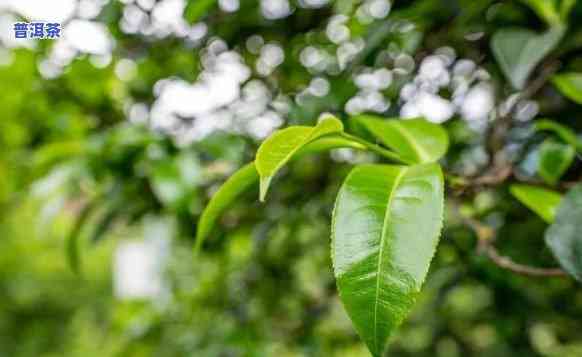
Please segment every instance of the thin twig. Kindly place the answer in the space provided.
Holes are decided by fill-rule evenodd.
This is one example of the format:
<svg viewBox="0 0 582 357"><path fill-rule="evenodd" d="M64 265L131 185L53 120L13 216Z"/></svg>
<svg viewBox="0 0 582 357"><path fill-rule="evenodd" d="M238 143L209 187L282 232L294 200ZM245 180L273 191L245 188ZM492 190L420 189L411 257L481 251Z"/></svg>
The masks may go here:
<svg viewBox="0 0 582 357"><path fill-rule="evenodd" d="M540 277L562 277L567 275L562 269L556 268L538 268L525 265L514 262L511 258L501 255L495 247L491 244L486 244L484 248L487 257L498 266L505 269L521 275Z"/></svg>
<svg viewBox="0 0 582 357"><path fill-rule="evenodd" d="M512 260L510 257L500 254L494 244L496 233L492 227L484 224L477 220L462 214L457 210L458 216L460 217L464 224L471 228L477 236L478 240L478 245L477 249L479 253L484 254L496 265L501 268L505 269L517 274L533 277L563 277L568 275L560 268L542 268L534 267L518 263Z"/></svg>

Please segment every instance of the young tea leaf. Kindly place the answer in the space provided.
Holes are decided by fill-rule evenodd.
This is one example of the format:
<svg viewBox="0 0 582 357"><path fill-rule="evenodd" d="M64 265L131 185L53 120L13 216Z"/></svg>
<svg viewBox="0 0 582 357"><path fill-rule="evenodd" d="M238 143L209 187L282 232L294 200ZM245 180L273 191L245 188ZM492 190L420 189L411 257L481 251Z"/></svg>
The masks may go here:
<svg viewBox="0 0 582 357"><path fill-rule="evenodd" d="M98 199L95 200L88 203L82 208L74 224L65 241L65 246L67 259L70 269L77 275L81 274L81 261L79 249L79 239L85 224L98 205Z"/></svg>
<svg viewBox="0 0 582 357"><path fill-rule="evenodd" d="M538 173L545 182L550 185L555 185L568 169L574 160L576 151L571 145L563 143L550 139L546 139L542 144L540 148L539 155Z"/></svg>
<svg viewBox="0 0 582 357"><path fill-rule="evenodd" d="M364 165L354 168L345 181L337 197L332 222L332 259L340 297L358 332L374 356L383 356L389 337L410 311L420 291L438 242L443 222L443 175L438 164L431 163L413 166Z"/></svg>
<svg viewBox="0 0 582 357"><path fill-rule="evenodd" d="M554 85L558 88L558 90L568 98L577 103L582 105L582 73L562 73L552 77L552 81Z"/></svg>
<svg viewBox="0 0 582 357"><path fill-rule="evenodd" d="M306 145L321 137L330 134L343 132L343 125L341 121L329 114L321 120L315 127L295 126L283 129L276 132L263 142L258 150L255 161L256 168L260 177L260 200L264 201L266 195L270 184L271 180L280 168L286 164L296 153Z"/></svg>
<svg viewBox="0 0 582 357"><path fill-rule="evenodd" d="M196 250L200 249L203 243L210 233L217 221L225 210L230 205L245 192L259 182L259 176L254 161L244 166L229 178L214 195L204 210L198 223L196 241ZM366 147L360 144L341 137L322 137L304 146L294 157L298 157L307 154L325 151L337 148L350 148L364 151Z"/></svg>
<svg viewBox="0 0 582 357"><path fill-rule="evenodd" d="M582 222L582 184L579 184L571 189L565 196L558 208L554 223L546 230L545 237L545 241L547 245L564 270L582 283L582 225L579 223Z"/></svg>
<svg viewBox="0 0 582 357"><path fill-rule="evenodd" d="M565 27L561 26L555 26L542 34L538 34L530 30L520 28L499 30L492 36L491 43L491 47L494 55L502 71L509 80L515 89L523 89L530 74L543 58L555 48L565 33Z"/></svg>
<svg viewBox="0 0 582 357"><path fill-rule="evenodd" d="M239 196L259 181L259 176L253 161L240 169L227 180L214 195L204 210L200 218L197 226L196 243L196 250L200 249L203 243L213 228L217 220L227 207L231 205Z"/></svg>
<svg viewBox="0 0 582 357"><path fill-rule="evenodd" d="M510 190L511 194L527 207L536 213L548 223L552 223L554 220L555 214L562 197L560 193L536 186L519 184L510 185Z"/></svg>
<svg viewBox="0 0 582 357"><path fill-rule="evenodd" d="M449 143L448 136L445 130L440 126L422 119L408 119L406 120L394 119L389 120L373 116L363 115L352 118L354 121L365 128L368 132L380 141L384 145L392 149L410 163L424 163L435 162L445 155Z"/></svg>

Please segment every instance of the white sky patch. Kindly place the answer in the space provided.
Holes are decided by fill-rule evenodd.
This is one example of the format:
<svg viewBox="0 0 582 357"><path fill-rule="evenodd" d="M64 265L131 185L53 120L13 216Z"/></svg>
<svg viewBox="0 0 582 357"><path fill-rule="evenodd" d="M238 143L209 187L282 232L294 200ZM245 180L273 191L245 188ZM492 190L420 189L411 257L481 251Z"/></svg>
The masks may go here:
<svg viewBox="0 0 582 357"><path fill-rule="evenodd" d="M15 38L13 30L14 23L18 22L19 20L17 17L11 14L7 13L8 14L0 14L0 40L2 44L9 48L18 47L23 47L31 49L35 47L35 40L29 39L19 39ZM0 6L0 13L2 9Z"/></svg>
<svg viewBox="0 0 582 357"><path fill-rule="evenodd" d="M72 17L76 10L77 0L1 0L0 3L0 10L4 9L15 12L29 20L39 21L54 22L60 23Z"/></svg>
<svg viewBox="0 0 582 357"><path fill-rule="evenodd" d="M468 92L461 106L461 115L468 120L486 120L491 112L494 108L495 102L493 90L490 85L482 84L474 87Z"/></svg>
<svg viewBox="0 0 582 357"><path fill-rule="evenodd" d="M288 0L261 0L260 4L261 10L262 15L267 19L271 20L275 20L284 18L290 15L292 11Z"/></svg>
<svg viewBox="0 0 582 357"><path fill-rule="evenodd" d="M163 275L169 251L170 238L175 234L175 228L172 221L162 218L147 218L143 224L143 240L126 240L119 243L115 252L113 272L114 292L116 297L123 300L144 299L151 299L159 301L169 292Z"/></svg>
<svg viewBox="0 0 582 357"><path fill-rule="evenodd" d="M130 242L123 242L119 244L115 254L114 273L114 286L115 296L120 299L135 299L152 298L161 294L162 290L162 283L157 264L158 259L155 248L146 242L132 241Z"/></svg>
<svg viewBox="0 0 582 357"><path fill-rule="evenodd" d="M154 94L158 97L150 111L150 126L174 137L179 145L184 145L201 139L215 131L224 131L249 135L260 140L284 123L279 112L268 107L272 100L271 92L262 80L255 79L248 81L252 72L237 52L228 50L222 40L214 39L208 45L202 60L204 68L197 81L190 83L178 78L169 78L158 82L154 87ZM277 48L272 64L278 64L282 59Z"/></svg>
<svg viewBox="0 0 582 357"><path fill-rule="evenodd" d="M81 20L72 20L66 27L63 32L63 37L70 46L81 52L93 54L103 54L110 53L113 47L113 41L105 25L97 22Z"/></svg>
<svg viewBox="0 0 582 357"><path fill-rule="evenodd" d="M402 108L400 113L403 118L412 118L420 116L424 117L429 121L436 123L441 123L451 118L455 114L455 109L451 102L434 94L425 92L421 92L414 100L405 104Z"/></svg>

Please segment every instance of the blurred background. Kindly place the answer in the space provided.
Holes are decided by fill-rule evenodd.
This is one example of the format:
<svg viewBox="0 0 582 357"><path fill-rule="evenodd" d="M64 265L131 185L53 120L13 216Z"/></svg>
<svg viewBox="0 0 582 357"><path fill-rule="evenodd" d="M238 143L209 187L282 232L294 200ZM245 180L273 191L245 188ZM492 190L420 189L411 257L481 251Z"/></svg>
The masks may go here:
<svg viewBox="0 0 582 357"><path fill-rule="evenodd" d="M549 116L579 131L582 127L582 108L561 96L550 85L540 85L535 95L523 99L509 86L491 52L488 41L495 29L516 26L542 32L546 27L531 1L455 0L47 0L0 0L0 357L113 356L278 356L369 356L338 300L329 257L329 220L337 188L354 163L375 161L374 156L343 149L293 162L278 180L267 204L259 204L254 190L228 211L198 257L192 254L196 223L210 196L233 171L252 160L259 142L275 130L288 125L313 125L322 112L331 112L343 119L363 113L402 118L423 116L448 128L452 148L443 163L448 173L469 181L488 170L495 161L488 139L498 117L509 118L506 139L496 148L524 180L537 181L536 165L543 134L532 132L532 121ZM424 290L411 316L392 340L389 356L582 356L582 291L572 278L525 278L497 267L478 251L473 231L449 211L445 231ZM462 190L449 189L452 203L497 229L499 250L524 264L551 267L557 265L543 244L544 222L509 195L505 184ZM573 4L568 33L555 54L563 68L582 70L582 26L582 3ZM49 40L16 39L13 24L34 21L61 23L61 37ZM67 262L67 244L77 240L80 247L79 274L73 273ZM564 177L578 178L581 166L578 159Z"/></svg>

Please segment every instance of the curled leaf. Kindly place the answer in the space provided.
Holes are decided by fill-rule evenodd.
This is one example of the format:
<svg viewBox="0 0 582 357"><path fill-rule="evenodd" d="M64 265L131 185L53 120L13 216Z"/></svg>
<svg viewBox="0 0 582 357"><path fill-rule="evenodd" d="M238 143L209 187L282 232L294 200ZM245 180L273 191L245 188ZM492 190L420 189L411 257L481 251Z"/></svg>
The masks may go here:
<svg viewBox="0 0 582 357"><path fill-rule="evenodd" d="M262 143L258 150L255 161L256 168L260 178L260 200L264 201L266 195L271 181L280 168L286 164L298 151L308 144L325 135L343 132L343 123L333 116L329 115L321 119L315 127L299 126L293 126L277 131Z"/></svg>

